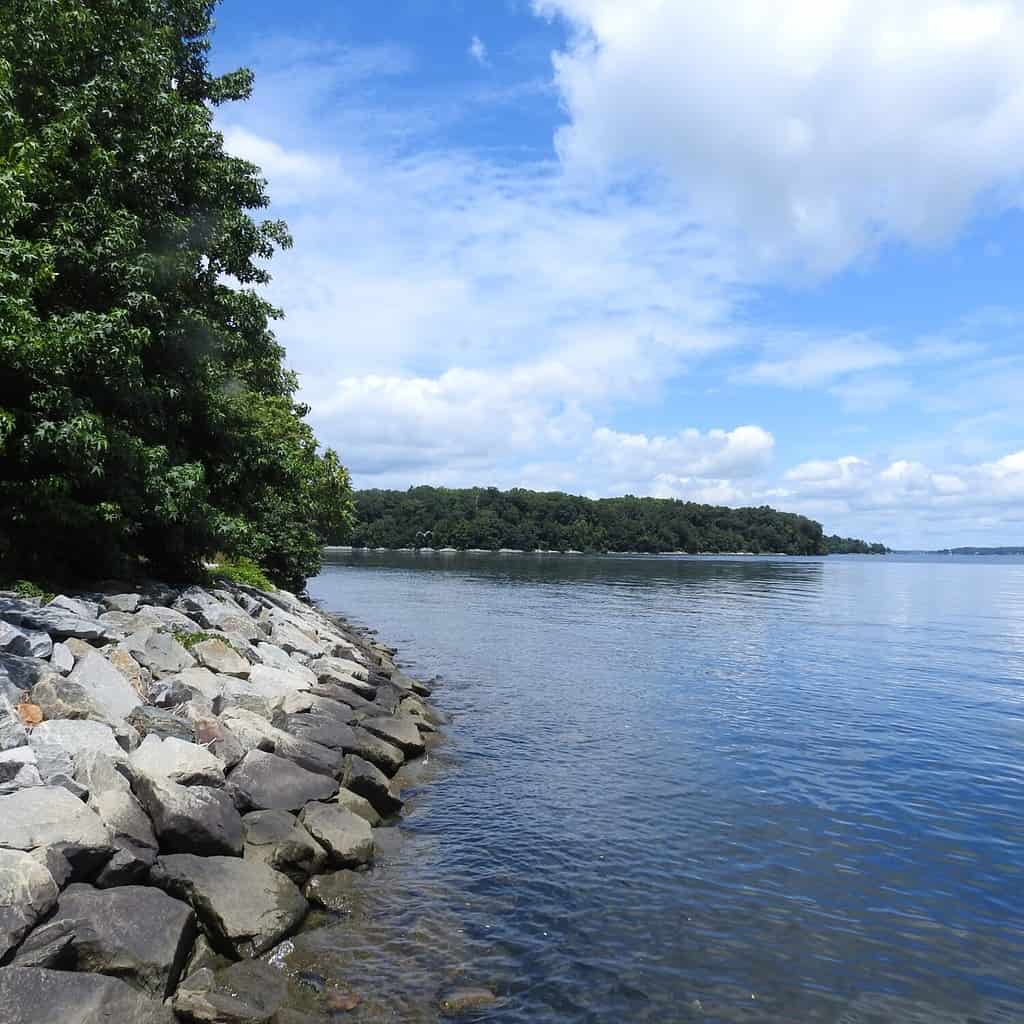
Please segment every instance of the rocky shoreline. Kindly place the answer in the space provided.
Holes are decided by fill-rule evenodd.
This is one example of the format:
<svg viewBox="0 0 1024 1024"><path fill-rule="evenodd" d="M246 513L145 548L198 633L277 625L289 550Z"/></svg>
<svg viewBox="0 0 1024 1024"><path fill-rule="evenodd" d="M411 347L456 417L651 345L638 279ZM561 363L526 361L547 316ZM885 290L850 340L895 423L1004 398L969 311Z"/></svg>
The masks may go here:
<svg viewBox="0 0 1024 1024"><path fill-rule="evenodd" d="M358 1005L360 996L333 981L311 998L287 970L289 940L335 871L370 870L374 855L374 828L399 814L404 803L393 776L432 745L444 718L429 704L430 687L401 673L392 650L294 595L222 581L212 587L112 586L42 600L0 591L0 1016L5 1024L93 1024L101 1019L138 1024L265 1022L304 1024L333 1019Z"/></svg>

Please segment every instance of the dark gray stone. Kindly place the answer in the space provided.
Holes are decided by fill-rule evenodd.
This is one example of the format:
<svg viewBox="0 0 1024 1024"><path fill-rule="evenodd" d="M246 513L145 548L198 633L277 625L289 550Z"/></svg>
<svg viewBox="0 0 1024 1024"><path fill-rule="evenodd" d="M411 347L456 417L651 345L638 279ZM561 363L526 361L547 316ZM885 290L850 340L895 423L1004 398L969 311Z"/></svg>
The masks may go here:
<svg viewBox="0 0 1024 1024"><path fill-rule="evenodd" d="M33 967L0 967L0 1007L3 1013L3 1024L122 1024L176 1024L171 1010L117 979L100 975L50 970Z"/></svg>
<svg viewBox="0 0 1024 1024"><path fill-rule="evenodd" d="M198 857L188 853L159 857L150 875L151 882L177 898L188 902L196 912L215 947L238 957L252 957L260 955L299 926L307 911L307 904L297 887L284 875L263 864L230 857Z"/></svg>
<svg viewBox="0 0 1024 1024"><path fill-rule="evenodd" d="M49 663L38 658L17 656L0 652L0 692L4 692L10 697L13 691L29 691L42 681L59 677Z"/></svg>
<svg viewBox="0 0 1024 1024"><path fill-rule="evenodd" d="M357 755L345 755L343 771L340 781L344 787L367 799L384 819L402 810L403 802L394 790L389 779L374 765Z"/></svg>
<svg viewBox="0 0 1024 1024"><path fill-rule="evenodd" d="M186 787L159 777L140 775L135 778L134 791L151 818L162 850L185 851L211 855L222 854L241 855L243 847L243 833L240 816L229 796L223 790L197 786Z"/></svg>
<svg viewBox="0 0 1024 1024"><path fill-rule="evenodd" d="M159 739L173 738L184 742L193 742L195 738L193 728L189 722L166 708L141 705L128 714L126 721L136 729L144 741L147 736L153 736Z"/></svg>
<svg viewBox="0 0 1024 1024"><path fill-rule="evenodd" d="M75 964L74 942L76 935L74 921L60 920L41 925L33 930L20 946L11 961L11 966L20 967L32 967L65 970L74 970Z"/></svg>
<svg viewBox="0 0 1024 1024"><path fill-rule="evenodd" d="M311 875L322 871L327 862L326 850L286 811L274 810L263 810L249 813L242 818L245 831L245 844L244 857L248 860L259 862L285 874L293 881L300 884Z"/></svg>
<svg viewBox="0 0 1024 1024"><path fill-rule="evenodd" d="M203 968L189 975L182 983L173 1000L173 1008L182 1019L200 1024L267 1024L279 1021L278 1013L287 994L287 982L284 973L261 961L245 960L217 971L207 968Z"/></svg>
<svg viewBox="0 0 1024 1024"><path fill-rule="evenodd" d="M329 799L337 792L338 784L331 777L309 771L291 761L260 750L250 750L229 775L229 790L241 811L262 810L297 811L311 801Z"/></svg>
<svg viewBox="0 0 1024 1024"><path fill-rule="evenodd" d="M389 742L359 726L353 726L354 742L349 751L373 763L389 776L394 775L405 761L405 756L400 749Z"/></svg>
<svg viewBox="0 0 1024 1024"><path fill-rule="evenodd" d="M413 757L422 754L425 748L421 735L416 725L410 717L399 715L380 716L363 719L361 723L362 728L400 749L406 757Z"/></svg>

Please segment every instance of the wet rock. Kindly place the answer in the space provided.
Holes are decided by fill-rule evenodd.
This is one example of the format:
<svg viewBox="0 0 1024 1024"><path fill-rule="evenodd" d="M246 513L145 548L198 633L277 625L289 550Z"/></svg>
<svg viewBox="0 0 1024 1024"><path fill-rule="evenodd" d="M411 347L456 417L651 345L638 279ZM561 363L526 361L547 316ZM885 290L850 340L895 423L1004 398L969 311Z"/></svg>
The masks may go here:
<svg viewBox="0 0 1024 1024"><path fill-rule="evenodd" d="M195 739L193 727L184 717L180 717L167 708L139 705L127 718L128 723L135 727L143 740L149 736L159 739L173 738L185 742L191 742Z"/></svg>
<svg viewBox="0 0 1024 1024"><path fill-rule="evenodd" d="M170 634L147 629L143 629L126 638L120 645L120 649L127 651L138 663L148 669L156 677L172 675L195 666L195 660L183 646Z"/></svg>
<svg viewBox="0 0 1024 1024"><path fill-rule="evenodd" d="M28 745L28 735L20 716L16 710L16 706L0 692L0 752Z"/></svg>
<svg viewBox="0 0 1024 1024"><path fill-rule="evenodd" d="M161 777L184 786L194 786L223 787L225 781L223 765L218 758L202 746L173 737L162 738L149 734L131 755L130 760L133 771L144 775Z"/></svg>
<svg viewBox="0 0 1024 1024"><path fill-rule="evenodd" d="M223 790L199 786L183 786L161 777L137 774L133 791L149 815L162 849L175 852L185 851L208 855L241 855L243 847L243 833L240 815L229 797Z"/></svg>
<svg viewBox="0 0 1024 1024"><path fill-rule="evenodd" d="M496 1006L499 1002L499 998L489 989L478 986L451 989L440 996L438 1006L442 1013L448 1016L457 1016L472 1013L487 1008Z"/></svg>
<svg viewBox="0 0 1024 1024"><path fill-rule="evenodd" d="M25 852L0 848L0 960L21 941L40 919L46 915L56 903L59 893L58 887L50 873L40 862Z"/></svg>
<svg viewBox="0 0 1024 1024"><path fill-rule="evenodd" d="M74 667L75 663L74 657L69 647L64 642L59 642L54 644L50 659L50 664L56 671L62 675L66 675L70 673Z"/></svg>
<svg viewBox="0 0 1024 1024"><path fill-rule="evenodd" d="M75 955L73 945L76 935L74 923L66 920L61 920L38 926L32 931L18 949L11 961L11 966L45 968L61 970L73 970L75 966Z"/></svg>
<svg viewBox="0 0 1024 1024"><path fill-rule="evenodd" d="M159 857L150 875L151 882L176 897L190 903L202 922L215 947L227 949L240 958L257 956L269 949L298 926L306 914L307 904L297 888L286 876L263 864L229 857L198 857L187 853Z"/></svg>
<svg viewBox="0 0 1024 1024"><path fill-rule="evenodd" d="M132 986L157 998L164 998L172 992L191 948L195 930L195 916L189 906L152 887L130 885L115 889L99 890L87 885L72 885L60 897L54 921L67 921L77 933L73 943L78 970L118 977Z"/></svg>
<svg viewBox="0 0 1024 1024"><path fill-rule="evenodd" d="M378 826L382 820L381 816L369 801L364 797L346 788L340 788L335 800L340 806L364 819L372 826Z"/></svg>
<svg viewBox="0 0 1024 1024"><path fill-rule="evenodd" d="M311 902L331 911L346 913L350 912L361 883L361 873L348 869L342 869L326 874L318 874L308 880L303 890L305 897Z"/></svg>
<svg viewBox="0 0 1024 1024"><path fill-rule="evenodd" d="M286 811L272 810L250 812L243 817L243 826L245 830L245 858L268 866L287 875L295 884L301 884L308 877L321 871L327 863L327 851Z"/></svg>
<svg viewBox="0 0 1024 1024"><path fill-rule="evenodd" d="M124 675L100 653L94 651L77 660L75 667L67 678L67 684L80 686L85 692L92 706L103 720L112 724L122 721L141 702L139 694Z"/></svg>
<svg viewBox="0 0 1024 1024"><path fill-rule="evenodd" d="M291 761L266 752L254 749L249 751L231 773L229 779L229 790L241 811L270 810L297 811L310 802L330 799L338 789L338 784L331 777L309 771Z"/></svg>
<svg viewBox="0 0 1024 1024"><path fill-rule="evenodd" d="M367 821L338 804L309 803L298 816L304 827L327 851L330 862L334 867L352 867L365 864L372 860L374 851L374 841L371 827Z"/></svg>
<svg viewBox="0 0 1024 1024"><path fill-rule="evenodd" d="M35 727L32 736L35 743L52 743L63 748L75 759L83 753L94 752L104 753L116 762L125 763L127 759L124 749L118 744L113 728L101 722L78 720L48 720Z"/></svg>
<svg viewBox="0 0 1024 1024"><path fill-rule="evenodd" d="M261 961L245 960L217 971L205 968L191 974L183 981L173 1000L174 1011L183 1019L201 1024L260 1024L278 1020L277 1013L281 1008L287 993L287 982L283 973Z"/></svg>
<svg viewBox="0 0 1024 1024"><path fill-rule="evenodd" d="M408 757L422 754L425 748L420 732L411 718L399 715L381 716L363 719L361 725L363 729L381 738L400 749Z"/></svg>
<svg viewBox="0 0 1024 1024"><path fill-rule="evenodd" d="M250 663L243 658L227 643L219 639L209 639L196 644L192 649L193 654L202 666L207 668L213 672L240 678L247 678L250 673Z"/></svg>
<svg viewBox="0 0 1024 1024"><path fill-rule="evenodd" d="M104 596L103 601L106 608L110 611L129 613L133 613L137 611L141 600L140 595L136 593L127 593L123 594L112 594Z"/></svg>
<svg viewBox="0 0 1024 1024"><path fill-rule="evenodd" d="M120 980L102 975L50 970L32 967L10 967L0 969L0 1004L4 1013L4 1024L106 1024L175 1024L172 1011L157 1001L132 988Z"/></svg>
<svg viewBox="0 0 1024 1024"><path fill-rule="evenodd" d="M27 852L44 847L55 848L69 861L77 878L88 878L106 862L114 851L109 832L96 813L62 787L37 787L0 797L0 848Z"/></svg>
<svg viewBox="0 0 1024 1024"><path fill-rule="evenodd" d="M368 800L385 819L401 810L403 802L394 790L388 778L374 765L357 755L346 755L344 759L343 770L340 780L343 786Z"/></svg>

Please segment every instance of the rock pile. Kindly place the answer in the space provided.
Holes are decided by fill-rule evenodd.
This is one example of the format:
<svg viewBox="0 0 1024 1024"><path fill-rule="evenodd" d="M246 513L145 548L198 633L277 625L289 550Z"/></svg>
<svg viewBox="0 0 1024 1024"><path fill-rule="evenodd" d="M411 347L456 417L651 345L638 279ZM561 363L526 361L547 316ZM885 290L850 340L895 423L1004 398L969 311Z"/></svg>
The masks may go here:
<svg viewBox="0 0 1024 1024"><path fill-rule="evenodd" d="M215 589L150 585L129 593L61 595L48 602L0 592L0 1002L8 1024L78 1023L100 1019L143 1021L316 1020L283 1006L284 983L274 983L274 967L245 964L266 953L297 929L308 911L302 887L320 871L368 866L374 855L373 827L402 810L402 799L391 778L407 759L421 755L440 720L427 701L430 689L397 670L390 649L373 643L286 591L265 592L227 582Z"/></svg>

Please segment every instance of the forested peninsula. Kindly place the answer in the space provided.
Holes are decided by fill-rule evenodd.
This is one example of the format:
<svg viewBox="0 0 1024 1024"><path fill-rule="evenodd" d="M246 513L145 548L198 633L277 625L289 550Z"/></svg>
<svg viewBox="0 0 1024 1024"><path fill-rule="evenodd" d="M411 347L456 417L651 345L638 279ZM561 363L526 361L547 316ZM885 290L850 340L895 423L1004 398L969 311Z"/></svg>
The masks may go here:
<svg viewBox="0 0 1024 1024"><path fill-rule="evenodd" d="M371 489L355 492L356 524L333 533L332 542L359 547L545 550L594 552L781 553L796 555L822 555L832 553L886 553L884 545L824 534L820 523L800 515L777 511L767 506L735 509L670 499L626 497L594 499L558 492L539 492L518 488L507 491L490 488L451 489L422 486L403 491Z"/></svg>

